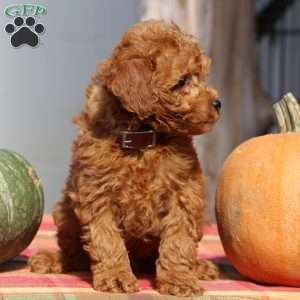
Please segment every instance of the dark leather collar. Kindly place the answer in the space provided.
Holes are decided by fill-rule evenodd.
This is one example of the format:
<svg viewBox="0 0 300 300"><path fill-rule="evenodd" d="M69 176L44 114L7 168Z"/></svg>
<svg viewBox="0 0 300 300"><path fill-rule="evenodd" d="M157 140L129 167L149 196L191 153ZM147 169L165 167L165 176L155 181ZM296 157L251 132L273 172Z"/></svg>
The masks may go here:
<svg viewBox="0 0 300 300"><path fill-rule="evenodd" d="M151 148L155 147L157 143L157 135L156 131L152 130L140 131L131 131L127 130L129 131L122 131L120 136L119 141L120 144L123 149L138 149L136 150Z"/></svg>

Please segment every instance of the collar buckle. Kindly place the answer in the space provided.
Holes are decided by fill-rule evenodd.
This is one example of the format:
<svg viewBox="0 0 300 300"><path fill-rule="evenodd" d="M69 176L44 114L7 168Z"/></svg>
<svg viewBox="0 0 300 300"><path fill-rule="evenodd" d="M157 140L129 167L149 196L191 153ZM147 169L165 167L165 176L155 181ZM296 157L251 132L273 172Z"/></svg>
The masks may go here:
<svg viewBox="0 0 300 300"><path fill-rule="evenodd" d="M121 140L121 144L122 148L127 149L139 149L152 148L156 146L157 142L157 135L155 131L153 130L149 130L147 131L122 131Z"/></svg>

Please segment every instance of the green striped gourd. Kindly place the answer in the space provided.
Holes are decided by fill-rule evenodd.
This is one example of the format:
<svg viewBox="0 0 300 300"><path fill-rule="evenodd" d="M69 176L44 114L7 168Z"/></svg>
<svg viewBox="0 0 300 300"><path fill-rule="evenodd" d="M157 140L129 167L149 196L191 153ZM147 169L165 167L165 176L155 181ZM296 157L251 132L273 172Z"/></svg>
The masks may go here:
<svg viewBox="0 0 300 300"><path fill-rule="evenodd" d="M16 256L29 245L36 233L41 222L43 213L44 201L43 191L40 179L30 164L20 155L12 151L0 149L0 263L10 259Z"/></svg>

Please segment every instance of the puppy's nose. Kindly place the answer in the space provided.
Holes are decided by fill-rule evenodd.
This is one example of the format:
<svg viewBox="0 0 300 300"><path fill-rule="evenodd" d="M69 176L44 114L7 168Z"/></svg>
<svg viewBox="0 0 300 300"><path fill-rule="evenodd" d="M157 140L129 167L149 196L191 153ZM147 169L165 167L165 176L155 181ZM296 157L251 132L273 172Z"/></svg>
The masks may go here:
<svg viewBox="0 0 300 300"><path fill-rule="evenodd" d="M218 100L214 100L212 103L212 104L217 111L220 111L222 105L220 100L216 99Z"/></svg>

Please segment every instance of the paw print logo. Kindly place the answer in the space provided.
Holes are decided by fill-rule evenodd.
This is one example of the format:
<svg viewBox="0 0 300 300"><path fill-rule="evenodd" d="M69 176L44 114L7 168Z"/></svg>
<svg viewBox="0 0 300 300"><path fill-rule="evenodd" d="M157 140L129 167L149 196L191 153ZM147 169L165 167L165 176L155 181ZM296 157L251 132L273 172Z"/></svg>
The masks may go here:
<svg viewBox="0 0 300 300"><path fill-rule="evenodd" d="M27 17L25 21L25 23L23 17L16 17L14 20L14 24L10 23L6 25L5 30L8 34L11 34L11 43L13 47L18 47L21 45L26 44L32 47L34 47L38 45L39 41L39 35L43 33L45 29L43 25L39 23L37 25L34 18L32 17Z"/></svg>

